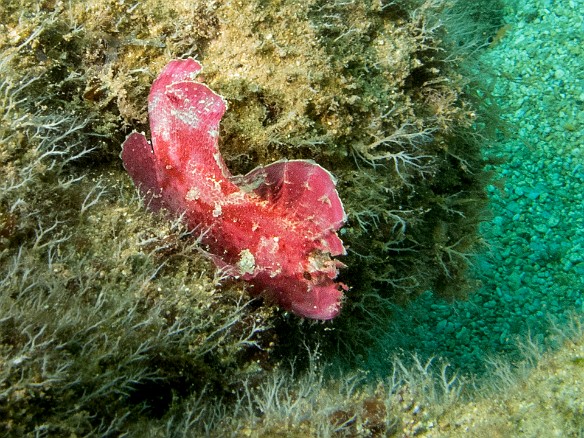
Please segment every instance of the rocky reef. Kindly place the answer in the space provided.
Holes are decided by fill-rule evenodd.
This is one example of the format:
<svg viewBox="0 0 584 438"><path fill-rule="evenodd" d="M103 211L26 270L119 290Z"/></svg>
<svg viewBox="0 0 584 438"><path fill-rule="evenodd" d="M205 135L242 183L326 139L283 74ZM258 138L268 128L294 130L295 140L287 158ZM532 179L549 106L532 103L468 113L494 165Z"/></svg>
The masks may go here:
<svg viewBox="0 0 584 438"><path fill-rule="evenodd" d="M150 421L149 430L204 430L219 425L221 406L242 406L243 399L266 400L265 382L286 382L283 372L296 357L296 373L310 367L318 343L322 362L340 361L349 369L357 365L398 305L429 289L447 298L465 297L469 257L478 245L477 225L482 218L487 177L480 150L492 127L484 91L463 67L493 34L499 17L485 8L443 1L188 1L172 3L156 0L134 3L115 1L21 1L0 5L0 175L0 431L14 435L41 433L48 436L136 433ZM177 220L147 213L120 161L121 144L132 130L148 132L147 95L153 80L170 60L188 56L202 61L204 82L225 98L229 109L221 121L219 143L226 165L237 175L278 160L314 160L335 175L349 221L339 233L348 251L339 280L349 286L340 316L325 324L311 324L250 296L245 281L226 280L205 257L200 235ZM389 430L379 400L365 390L352 399L369 418L359 426L371 432ZM333 430L356 426L352 409L338 409L329 415ZM321 382L322 374L309 374L300 382ZM254 401L252 409L269 412Z"/></svg>

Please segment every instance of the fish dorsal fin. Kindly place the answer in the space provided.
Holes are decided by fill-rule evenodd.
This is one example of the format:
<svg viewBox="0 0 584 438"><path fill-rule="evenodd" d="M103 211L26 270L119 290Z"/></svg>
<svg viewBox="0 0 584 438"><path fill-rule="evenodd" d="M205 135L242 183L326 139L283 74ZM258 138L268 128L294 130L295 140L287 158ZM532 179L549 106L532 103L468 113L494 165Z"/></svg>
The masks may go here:
<svg viewBox="0 0 584 438"><path fill-rule="evenodd" d="M239 184L242 189L252 192L278 209L285 215L301 221L310 221L316 226L326 243L323 249L334 255L344 253L344 249L335 232L346 220L344 209L335 187L336 182L332 174L311 160L281 160L266 166L256 168L242 178Z"/></svg>

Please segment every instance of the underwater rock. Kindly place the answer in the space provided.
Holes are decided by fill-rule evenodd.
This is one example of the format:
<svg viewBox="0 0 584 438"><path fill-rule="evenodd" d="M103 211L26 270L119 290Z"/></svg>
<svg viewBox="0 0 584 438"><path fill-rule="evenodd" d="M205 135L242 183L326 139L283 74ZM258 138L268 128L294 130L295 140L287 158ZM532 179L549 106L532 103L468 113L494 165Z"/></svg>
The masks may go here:
<svg viewBox="0 0 584 438"><path fill-rule="evenodd" d="M344 285L334 280L343 264L332 257L346 253L343 244L336 232L347 219L336 189L334 177L325 169L310 160L283 160L253 170L244 176L231 176L218 149L219 123L226 109L225 100L195 78L202 66L194 59L174 60L166 66L151 88L148 108L152 137L152 146L143 134L133 132L123 144L122 158L126 169L153 210L165 209L177 216L183 214L188 227L200 229L202 240L215 264L229 275L249 281L253 286L252 295L260 294L303 317L322 320L331 319L339 313Z"/></svg>

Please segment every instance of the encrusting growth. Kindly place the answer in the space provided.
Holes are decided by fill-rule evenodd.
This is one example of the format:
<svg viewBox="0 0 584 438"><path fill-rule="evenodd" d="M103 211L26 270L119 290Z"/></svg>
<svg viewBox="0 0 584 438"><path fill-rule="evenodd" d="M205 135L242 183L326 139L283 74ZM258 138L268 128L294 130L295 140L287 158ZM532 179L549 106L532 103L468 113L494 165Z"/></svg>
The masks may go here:
<svg viewBox="0 0 584 438"><path fill-rule="evenodd" d="M170 62L153 84L149 98L149 112L152 135L152 146L140 133L133 133L124 141L122 157L126 169L154 210L164 208L177 215L183 214L190 227L205 230L202 239L216 265L230 275L250 281L254 286L253 294L262 294L284 308L304 317L325 320L335 317L339 313L344 285L334 281L342 264L330 257L346 253L343 244L336 232L347 219L331 173L309 160L283 160L253 170L245 176L231 176L218 149L219 122L226 108L223 98L195 79L202 66L192 58Z"/></svg>

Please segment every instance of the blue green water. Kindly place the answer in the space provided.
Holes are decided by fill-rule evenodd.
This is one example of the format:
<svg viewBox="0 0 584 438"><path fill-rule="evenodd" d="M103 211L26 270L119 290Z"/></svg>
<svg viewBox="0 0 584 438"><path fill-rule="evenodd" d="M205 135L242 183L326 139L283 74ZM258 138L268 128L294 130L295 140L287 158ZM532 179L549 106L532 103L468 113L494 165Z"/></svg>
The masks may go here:
<svg viewBox="0 0 584 438"><path fill-rule="evenodd" d="M489 157L502 158L505 162L492 168L495 174L489 190L491 217L480 229L487 246L474 259L472 274L482 284L465 302L444 302L428 292L406 307L396 311L397 320L377 351L372 352L367 362L374 368L383 369L389 353L400 350L426 357L442 357L462 372L481 372L485 366L485 357L503 354L511 360L517 357L517 341L528 336L544 348L553 325L561 327L570 317L584 314L584 134L584 55L582 10L584 2L573 0L558 1L532 0L510 4L506 12L507 31L499 43L488 48L480 61L494 73L494 94L504 122L496 142L484 153Z"/></svg>

